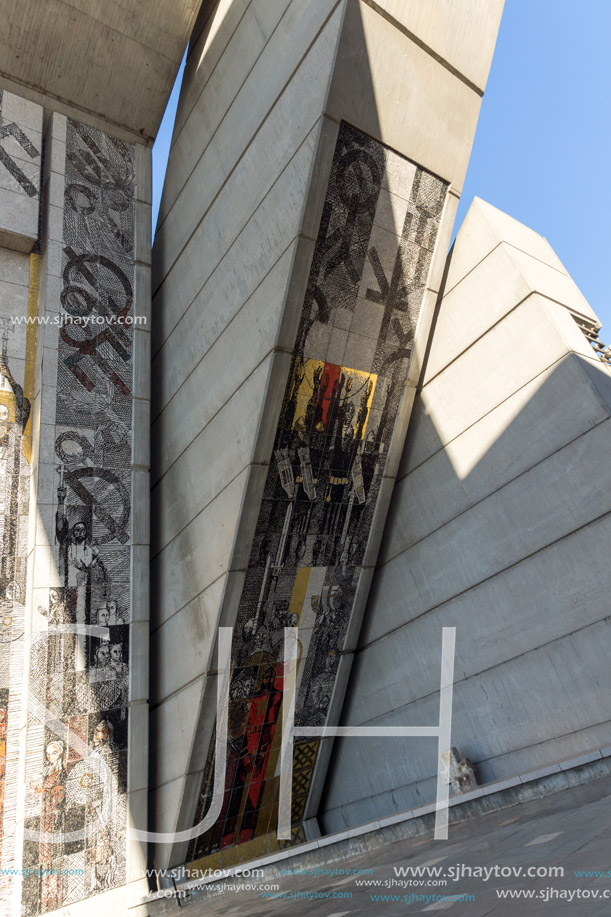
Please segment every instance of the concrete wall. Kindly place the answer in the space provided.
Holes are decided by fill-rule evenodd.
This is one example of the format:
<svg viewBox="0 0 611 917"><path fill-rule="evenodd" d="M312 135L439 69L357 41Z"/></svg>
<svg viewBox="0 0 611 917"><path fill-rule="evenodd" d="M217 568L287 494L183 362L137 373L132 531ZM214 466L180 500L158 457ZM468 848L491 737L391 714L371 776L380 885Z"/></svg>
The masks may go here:
<svg viewBox="0 0 611 917"><path fill-rule="evenodd" d="M368 505L371 523L358 566L360 582L335 695L339 706L371 568L397 466L462 183L503 4L469 4L470 31L464 29L464 14L445 6L438 11L445 24L426 31L424 6L406 24L400 10L352 0L307 3L302 0L223 0L213 12L202 14L189 49L153 255L152 595L153 770L151 796L157 830L190 829L196 812L206 808L205 775L209 775L216 686L215 644L218 625L248 622L244 596L270 586L248 584L247 572L257 566L264 540L259 514L265 487L275 488L274 446L300 325L316 241L325 242L324 207L333 212L327 188L334 160L346 148L338 141L340 121L349 122L384 161L389 177L383 195L404 200L404 218L413 182L402 197L398 185L419 166L449 189L439 224L437 254L427 260L413 316L421 315L410 369L397 384L395 437L379 468L381 485ZM392 205L385 216L392 224L384 257L394 259L404 226L394 225ZM157 850L157 865L180 862L187 854L185 845ZM477 63L462 69L470 55L463 49L477 33ZM326 768L321 760L318 776L306 778L314 801ZM307 351L306 357L341 365L346 349L337 357ZM308 568L315 567L313 534L305 548ZM377 283L369 267L363 273L364 291ZM348 330L339 323L333 340L348 339ZM415 277L417 254L413 248L410 275ZM343 246L351 246L347 220ZM235 665L244 653L235 644Z"/></svg>
<svg viewBox="0 0 611 917"><path fill-rule="evenodd" d="M432 725L438 721L441 627L457 626L452 743L474 761L480 782L500 779L607 745L611 715L608 657L611 644L608 619L610 499L608 454L611 434L611 373L596 356L572 315L595 325L597 319L545 239L476 198L456 238L421 388L416 400L342 716L343 724ZM436 739L384 739L383 755L373 755L367 739L347 738L337 742L320 815L324 829L331 832L435 798Z"/></svg>

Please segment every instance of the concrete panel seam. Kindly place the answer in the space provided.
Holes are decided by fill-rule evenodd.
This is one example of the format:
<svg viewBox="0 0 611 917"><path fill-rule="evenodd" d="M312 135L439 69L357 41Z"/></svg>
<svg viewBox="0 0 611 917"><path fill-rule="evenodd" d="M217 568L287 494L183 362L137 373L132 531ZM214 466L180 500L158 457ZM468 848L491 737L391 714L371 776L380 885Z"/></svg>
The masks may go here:
<svg viewBox="0 0 611 917"><path fill-rule="evenodd" d="M454 521L472 510L530 472L534 469L582 438L608 422L611 418L607 417L591 426L549 453L539 459L513 477L506 480L500 485L481 498L470 504L429 532L411 543L405 548L377 565L381 568L438 532ZM399 480L405 480L411 472L409 472Z"/></svg>
<svg viewBox="0 0 611 917"><path fill-rule="evenodd" d="M498 570L474 584L464 589L447 599L418 614L409 621L389 631L383 637L379 637L363 648L363 650L379 640L396 632L428 614L449 604L457 598L468 593L505 572L521 564L543 552L550 549L559 543L571 537L575 534L611 516L611 512L607 511L549 543L528 554L516 561Z"/></svg>
<svg viewBox="0 0 611 917"><path fill-rule="evenodd" d="M294 152L274 181L263 198L237 233L231 244L227 247L222 256L211 271L184 310L179 318L162 341L156 351L152 355L152 359L159 353L166 342L170 338L174 331L183 320L194 303L203 290L210 279L235 245L237 245L241 235L265 202L272 190L293 162L299 152L307 143L310 137L316 130L323 116L319 116L301 143ZM195 228L194 233L214 204L222 189L221 188ZM152 295L151 301L153 302L168 276L169 272ZM174 263L176 263L182 252L186 250L190 242L189 238Z"/></svg>
<svg viewBox="0 0 611 917"><path fill-rule="evenodd" d="M459 278L453 286L443 292L445 296L453 290L493 253L497 248L503 244L527 256L566 277L571 277L566 271L561 271L556 267L538 258L530 252L525 251L512 243L504 239L500 239L500 241L475 264L469 271ZM543 236L539 236L546 241Z"/></svg>
<svg viewBox="0 0 611 917"><path fill-rule="evenodd" d="M500 401L482 414L428 456L422 461L415 465L407 472L397 478L398 481L403 479L425 464L432 458L440 453L445 451L448 446L474 427L482 420L487 417L517 394L536 380L547 373L567 358L567 356L574 355L584 359L587 358L582 354L576 354L576 352L567 350L551 363L543 368L531 378L530 378ZM596 359L593 360L594 365L598 366L603 365ZM426 385L420 390L419 395L423 392L426 387Z"/></svg>
<svg viewBox="0 0 611 917"><path fill-rule="evenodd" d="M274 352L285 352L278 348L271 347L265 354L249 374L243 380L238 387L231 392L223 403L214 413L196 435L172 461L154 482L152 491L171 469L204 432L208 426L224 409L235 396L270 357ZM166 408L170 404L172 399L171 398L151 422L151 430L156 422L161 418ZM189 375L173 395L172 398L176 395L197 367L194 368Z"/></svg>
<svg viewBox="0 0 611 917"><path fill-rule="evenodd" d="M187 62L196 51L200 43L200 39L204 31L205 27L210 22L211 16L215 11L215 7L212 7L209 15L203 21L193 44L191 42L193 38L193 34L192 33L187 52ZM219 57L221 57L229 44L234 33L251 4L252 3L248 3L245 8L243 13L231 34L228 38L224 48ZM197 24L197 21L194 26L194 31ZM212 72L216 69L216 64L215 67Z"/></svg>
<svg viewBox="0 0 611 917"><path fill-rule="evenodd" d="M299 237L297 234L291 241L283 251L277 260L267 273L223 329L220 334L210 345L188 374L164 404L159 411L151 420L151 427L162 416L165 411L171 404L173 400L203 361L212 348L221 340L225 332L240 315L242 311L267 277L286 253ZM288 348L273 345L267 352L247 378L249 378L256 370L269 356L272 352L279 352L292 353ZM227 398L220 410L230 401L233 396L239 389L243 383L240 384ZM162 348L154 354L155 358L160 352Z"/></svg>
<svg viewBox="0 0 611 917"><path fill-rule="evenodd" d="M488 326L485 331L472 341L461 351L433 375L421 386L420 391L422 391L432 382L440 376L450 367L471 350L476 344L480 342L492 331L499 326L532 296L537 296L561 306L566 309L568 308L565 304L533 288L529 293L513 306L493 323ZM442 291L442 297L445 297L446 293Z"/></svg>
<svg viewBox="0 0 611 917"><path fill-rule="evenodd" d="M156 632L192 602L201 595L209 588L229 573L232 572L240 572L242 571L230 569L221 573L217 577L196 593L186 602L165 619L162 623L151 627L150 636L152 636Z"/></svg>
<svg viewBox="0 0 611 917"><path fill-rule="evenodd" d="M558 636L547 642L505 659L462 678L455 679L453 683L455 687L487 673L553 645L583 632L592 627L611 621L611 614L574 630ZM436 690L414 698L408 702L388 710L383 713L357 724L352 723L348 725L367 725L406 709L412 705L428 698L436 696L440 691ZM384 639L383 637L371 642L369 646ZM354 655L360 653L362 649L358 648L354 651ZM482 760L476 764L489 760L496 760L496 758ZM598 724L590 724L587 728ZM396 633L395 630L389 633Z"/></svg>
<svg viewBox="0 0 611 917"><path fill-rule="evenodd" d="M208 677L208 673L201 673L201 674L192 679L187 683L169 694L157 702L149 703L150 714L152 714L157 711L166 704L169 700L185 691L186 689L199 681L203 685ZM171 780L165 782L173 782L178 778L174 776ZM158 784L159 786L163 784Z"/></svg>
<svg viewBox="0 0 611 917"><path fill-rule="evenodd" d="M229 488L234 481L247 469L251 467L254 463L247 462L219 491L212 496L210 500L193 515L186 524L176 532L155 554L151 554L151 564L156 559L202 514L223 492Z"/></svg>
<svg viewBox="0 0 611 917"><path fill-rule="evenodd" d="M193 167L176 193L175 199L159 223L156 229L156 234L161 228L170 214L200 161L213 140L234 103L250 76L281 23L290 8L289 4L275 26L254 62L229 102L225 112L201 152ZM194 109L219 65L243 19L252 6L252 0L245 8L226 45L194 101L189 112L182 120L182 124L176 136L172 138L171 151L189 120ZM253 138L250 139L244 150L248 149ZM264 122L269 112L263 118L261 124ZM299 60L300 64L303 57Z"/></svg>
<svg viewBox="0 0 611 917"><path fill-rule="evenodd" d="M277 104L279 100L284 93L297 72L302 63L309 54L311 49L322 33L338 7L345 0L337 0L328 15L310 43L302 56L277 95L267 112L263 116L254 133L250 138L233 167L217 191L210 205L202 215L197 224L195 225L191 234L188 238L170 266L158 286L153 293L154 297L163 284L181 255L188 245L193 235L203 220L210 209L214 204L220 193L230 179L240 163L247 151L250 147ZM232 106L230 105L218 126L221 124ZM290 7L289 6L279 21L276 30ZM272 38L271 34L267 42ZM256 64L256 61L253 65L253 68ZM162 225L160 224L160 230ZM178 199L178 194L176 199Z"/></svg>
<svg viewBox="0 0 611 917"><path fill-rule="evenodd" d="M484 90L479 87L463 74L455 67L418 37L418 36L393 17L373 0L361 0L368 6L414 43L422 50L426 53L474 92L481 98L484 94Z"/></svg>

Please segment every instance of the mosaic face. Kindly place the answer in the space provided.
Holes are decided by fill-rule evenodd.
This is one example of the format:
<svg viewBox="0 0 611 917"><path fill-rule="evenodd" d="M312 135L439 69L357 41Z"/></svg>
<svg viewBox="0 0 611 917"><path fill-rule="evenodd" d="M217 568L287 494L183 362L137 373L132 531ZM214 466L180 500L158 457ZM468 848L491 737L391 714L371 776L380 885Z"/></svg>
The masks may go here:
<svg viewBox="0 0 611 917"><path fill-rule="evenodd" d="M234 633L225 797L218 822L190 846L191 860L267 835L270 848L275 846L279 778L275 775L280 751L280 722L283 692L282 643L285 626L299 626L299 666L297 674L296 724L303 726L325 725L355 598L393 428L407 372L415 330L447 188L444 182L343 123L340 129L295 348ZM291 844L305 839L301 825L318 750L318 740L295 740ZM201 820L210 806L214 764L212 743L195 823Z"/></svg>

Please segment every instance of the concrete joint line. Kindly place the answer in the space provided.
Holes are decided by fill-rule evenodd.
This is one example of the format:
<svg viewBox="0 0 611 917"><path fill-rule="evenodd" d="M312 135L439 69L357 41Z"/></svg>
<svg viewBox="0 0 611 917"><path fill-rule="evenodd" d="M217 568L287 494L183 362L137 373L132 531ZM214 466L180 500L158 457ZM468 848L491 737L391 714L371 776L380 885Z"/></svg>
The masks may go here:
<svg viewBox="0 0 611 917"><path fill-rule="evenodd" d="M545 545L491 575L459 592L447 599L418 614L408 622L390 630L384 635L377 638L361 649L363 650L377 642L393 634L430 613L442 608L459 597L466 594L503 573L534 557L538 554L571 537L578 532L602 520L611 516L611 512L607 512L590 520L572 531Z"/></svg>
<svg viewBox="0 0 611 917"><path fill-rule="evenodd" d="M363 2L408 38L415 44L440 64L481 98L484 94L484 90L479 87L450 63L419 38L415 33L411 32L408 28L398 21L376 3L375 0L363 0Z"/></svg>
<svg viewBox="0 0 611 917"><path fill-rule="evenodd" d="M572 279L569 274L538 258L530 252L527 252L504 239L500 239L500 241L475 264L468 272L458 279L456 283L451 287L444 291L444 296L449 294L453 290L464 280L495 251L502 245L506 245L511 248L531 258L535 261L545 266L570 279ZM539 236L545 241L545 237Z"/></svg>
<svg viewBox="0 0 611 917"><path fill-rule="evenodd" d="M156 352L152 355L152 359L156 356L185 317L197 298L202 292L210 279L235 245L246 228L256 215L275 186L280 180L310 136L317 128L322 116L316 121L302 142L294 152L274 181L260 202L237 233L235 237L188 304L178 320L160 344ZM187 247L193 235L212 207L220 194L224 186L231 176L229 175L217 193L214 199L201 218L173 264L175 264L182 253ZM170 271L169 271L150 298L152 303L169 275Z"/></svg>
<svg viewBox="0 0 611 917"><path fill-rule="evenodd" d="M172 205L158 225L157 230L161 227L173 209L180 195L185 188L192 174L218 131L226 116L251 74L285 15L287 10L278 21L244 79L237 89L226 110L195 164L178 191ZM215 73L220 62L223 58L244 18L253 5L253 0L247 5L228 39L215 64L196 97L189 111L184 117L180 130L171 143L170 155L175 144L191 117L195 108L211 79ZM195 49L195 48L187 54L187 61Z"/></svg>
<svg viewBox="0 0 611 917"><path fill-rule="evenodd" d="M286 90L302 63L308 55L311 49L322 33L338 7L344 0L337 0L328 15L310 43L292 71L278 94L277 94L269 108L265 113L257 128L246 144L244 149L229 173L219 188L215 196L210 205L203 214L190 235L172 263L169 267L161 282L154 292L154 296L161 287L172 270L178 259L189 243L192 237L225 186L239 165L243 158L269 117L271 113ZM211 141L220 127L232 106L242 87L240 89L232 101L211 138ZM290 8L290 4L270 36L269 41L280 24L282 20ZM316 126L323 116L321 115L316 121L314 126ZM177 201L181 192L180 191L176 198ZM205 150L201 152L203 157ZM254 67L257 62L255 61ZM261 53L265 50L265 47Z"/></svg>
<svg viewBox="0 0 611 917"><path fill-rule="evenodd" d="M568 356L573 355L585 358L580 354L576 354L576 352L567 350L555 360L500 401L454 436L448 440L426 458L403 475L397 480L402 480L410 474L425 464L432 458L445 450L448 446L474 427L482 420L487 417L508 401L515 395L563 361ZM423 388L419 389L419 393L422 393L428 384L428 381ZM593 361L597 365L599 361Z"/></svg>
<svg viewBox="0 0 611 917"><path fill-rule="evenodd" d="M544 293L534 290L530 290L525 296L492 324L487 327L485 331L472 341L437 372L426 381L422 387L422 391L428 385L440 376L450 367L466 354L477 344L483 340L489 333L500 325L532 296L540 296L545 299L567 308L565 304L561 303ZM441 304L446 295L444 292L440 304Z"/></svg>
<svg viewBox="0 0 611 917"><path fill-rule="evenodd" d="M252 463L248 462L221 488L221 489L182 526L156 553L151 556L151 562L160 556L200 515L243 473L247 469L252 467Z"/></svg>
<svg viewBox="0 0 611 917"><path fill-rule="evenodd" d="M433 535L440 531L448 525L458 519L530 472L534 469L599 427L608 422L611 418L607 417L566 442L560 447L540 459L513 477L507 480L493 491L469 505L434 529L410 544L405 548L381 563L381 568ZM400 480L406 480L407 475Z"/></svg>
<svg viewBox="0 0 611 917"><path fill-rule="evenodd" d="M554 736L548 739L530 743L530 745L520 746L503 753L495 758L485 758L476 764L484 764L492 761L496 761L507 756L518 752L545 745L548 743L573 736L590 729L608 725L611 720L605 720L605 721L594 723L580 729ZM561 762L553 762L558 764L558 773L563 773ZM580 755L568 760L576 760L577 757L584 757ZM601 754L600 760L608 756ZM535 769L540 771L540 768Z"/></svg>
<svg viewBox="0 0 611 917"><path fill-rule="evenodd" d="M164 403L161 409L155 416L151 418L151 427L162 414L190 377L212 349L222 338L226 331L238 317L257 291L294 243L300 237L297 235L292 238L276 260L257 285L220 333L210 345L179 386L172 394L168 400ZM186 311L167 337L151 357L151 364L159 354L186 313ZM266 358L273 349L272 347L266 354ZM187 307L187 311L193 303L193 302Z"/></svg>
<svg viewBox="0 0 611 917"><path fill-rule="evenodd" d="M606 622L611 622L611 615L586 624L581 627L569 632L560 635L544 643L511 657L508 657L492 665L459 679L454 680L454 685L465 683L484 674L492 671L516 660L527 656L561 641L565 640L590 628ZM407 703L395 708L391 711L372 718L364 723L357 725L365 725L369 722L373 722L381 717L397 711L402 710L417 702L436 695L439 691L431 691L426 694L413 699ZM402 629L422 617L422 615L388 632L384 637L377 638L366 646L357 648L354 654L359 654L369 647ZM547 739L540 743L531 743L527 746L521 746L503 754L509 754L537 744L544 744L549 740ZM489 760L497 760L496 759L483 759L477 763L481 764ZM591 724L590 726L583 728L591 728Z"/></svg>
<svg viewBox="0 0 611 917"><path fill-rule="evenodd" d="M152 626L150 633L150 637L163 627L174 617L208 589L225 575L231 572L246 572L244 571L234 571L230 569L223 572L216 577L202 589L198 592L194 594L191 598L165 619L160 624Z"/></svg>
<svg viewBox="0 0 611 917"><path fill-rule="evenodd" d="M228 404L265 362L274 351L272 347L249 374L240 384L228 397L224 403L219 407L197 434L188 444L172 461L164 470L158 479L156 478L153 484L152 490L154 490L170 470L199 438L204 432L212 421L219 415ZM161 414L170 403L169 401L163 409L151 423L151 428L161 416ZM252 464L269 464L267 463L253 463Z"/></svg>
<svg viewBox="0 0 611 917"><path fill-rule="evenodd" d="M149 712L151 714L166 704L169 700L183 692L188 688L200 681L204 684L208 676L207 673L200 674L191 679L159 700L154 702L149 702ZM173 782L173 781L178 778L171 778L173 779L165 782L169 783ZM156 786L160 786L164 784L159 784Z"/></svg>

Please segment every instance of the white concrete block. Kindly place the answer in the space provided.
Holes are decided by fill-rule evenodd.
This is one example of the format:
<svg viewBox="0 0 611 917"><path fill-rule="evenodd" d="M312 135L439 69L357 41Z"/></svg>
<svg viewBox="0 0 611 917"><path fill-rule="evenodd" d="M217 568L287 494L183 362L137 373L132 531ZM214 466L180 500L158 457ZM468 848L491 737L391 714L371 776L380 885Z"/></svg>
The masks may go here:
<svg viewBox="0 0 611 917"><path fill-rule="evenodd" d="M149 593L149 545L131 545L131 559L130 582L131 589L130 602L130 621L135 622L148 622L150 616Z"/></svg>
<svg viewBox="0 0 611 917"><path fill-rule="evenodd" d="M0 225L0 242L3 246L19 251L31 252L38 235L38 199L30 197L20 191L0 187L0 211L3 215Z"/></svg>
<svg viewBox="0 0 611 917"><path fill-rule="evenodd" d="M149 695L149 622L131 622L130 628L129 663L129 689L130 703L147 700Z"/></svg>
<svg viewBox="0 0 611 917"><path fill-rule="evenodd" d="M503 0L497 0L491 3L486 0L477 0L467 8L457 7L449 0L442 0L432 4L422 0L406 4L400 0L377 0L377 5L387 14L408 30L440 57L483 91L486 83L503 7Z"/></svg>
<svg viewBox="0 0 611 917"><path fill-rule="evenodd" d="M151 335L140 327L134 327L133 334L133 386L132 393L134 398L140 398L146 400L150 399L151 373Z"/></svg>
<svg viewBox="0 0 611 917"><path fill-rule="evenodd" d="M1 114L4 123L16 123L27 135L40 140L42 133L43 110L41 106L16 94L3 89Z"/></svg>
<svg viewBox="0 0 611 917"><path fill-rule="evenodd" d="M148 545L150 538L150 512L149 503L150 477L147 468L132 468L131 480L132 519L131 524L131 538L133 544Z"/></svg>
<svg viewBox="0 0 611 917"><path fill-rule="evenodd" d="M141 201L150 204L152 200L152 149L142 144L136 144L134 148L135 162L136 190L136 198Z"/></svg>
<svg viewBox="0 0 611 917"><path fill-rule="evenodd" d="M545 238L533 230L479 198L475 197L461 226L452 250L445 290L446 295L503 241L515 248L562 272L566 272L563 265Z"/></svg>
<svg viewBox="0 0 611 917"><path fill-rule="evenodd" d="M128 713L128 740L129 754L127 784L128 795L138 790L146 790L148 783L148 771L149 767L148 752L149 717L149 708L147 703L131 704Z"/></svg>

